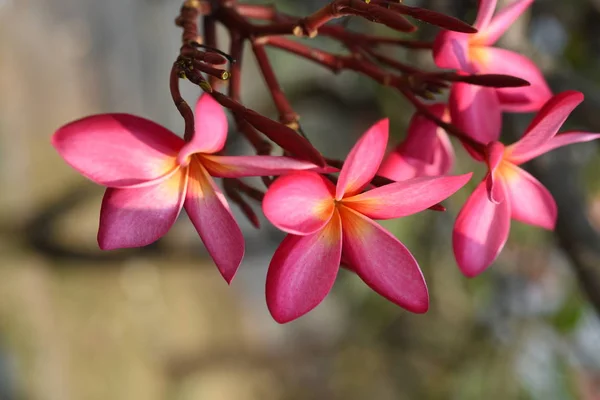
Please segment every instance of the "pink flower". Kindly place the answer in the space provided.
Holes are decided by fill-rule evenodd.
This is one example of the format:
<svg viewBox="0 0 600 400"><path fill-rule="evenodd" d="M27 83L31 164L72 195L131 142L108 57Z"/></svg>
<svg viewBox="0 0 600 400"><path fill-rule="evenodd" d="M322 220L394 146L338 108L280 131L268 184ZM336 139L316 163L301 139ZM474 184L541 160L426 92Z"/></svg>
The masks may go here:
<svg viewBox="0 0 600 400"><path fill-rule="evenodd" d="M276 175L291 171L316 168L314 164L285 157L257 156L215 156L224 146L227 135L227 118L221 106L209 95L203 95L197 102L195 116L195 136L187 143L167 129L151 121L129 114L106 114L87 117L62 127L52 136L52 144L69 165L94 182L107 187L102 203L98 236L98 244L102 250L145 246L157 240L167 233L184 207L219 270L228 283L232 280L244 255L244 242L242 234L223 195L211 177L234 177Z"/></svg>
<svg viewBox="0 0 600 400"><path fill-rule="evenodd" d="M451 143L446 132L430 120L420 114L416 113L410 122L406 139L393 150L386 158L379 169L378 174L393 180L398 181L421 176L437 176L447 174L452 168L455 156ZM445 104L434 104L429 106L430 112L449 123L449 113Z"/></svg>
<svg viewBox="0 0 600 400"><path fill-rule="evenodd" d="M517 53L503 49L491 47L510 26L531 4L534 0L517 0L493 16L496 6L497 0L481 0L478 15L474 26L480 31L472 35L448 31L444 31L438 35L434 44L434 59L438 67L443 68L457 69L467 73L507 74L527 80L532 85L527 87L497 89L492 91L498 94L499 101L504 111L519 112L530 112L537 111L552 95L550 90L542 74L537 66L527 58Z"/></svg>
<svg viewBox="0 0 600 400"><path fill-rule="evenodd" d="M583 99L583 94L573 91L568 91L556 95L547 102L536 116L521 139L512 145L505 147L502 143L492 142L487 145L486 156L489 172L465 203L456 220L453 233L453 246L456 259L460 269L466 275L472 277L481 273L494 262L507 240L510 228L510 218L529 224L552 230L555 225L557 217L557 208L553 197L543 185L527 172L518 166L549 151L572 143L585 142L600 138L600 134L578 132L556 133L572 111Z"/></svg>
<svg viewBox="0 0 600 400"><path fill-rule="evenodd" d="M426 209L451 195L466 183L471 175L440 177L423 177L390 184L361 193L374 176L383 158L388 137L388 119L379 122L367 131L350 152L342 169L336 186L319 174L312 172L298 172L278 178L266 193L263 203L263 209L267 218L278 228L289 233L276 251L270 264L266 284L267 305L274 319L281 323L293 320L310 311L321 302L332 288L342 257L366 284L385 298L413 312L422 313L428 310L428 293L424 279L417 263L406 247L371 219L390 219L409 215Z"/></svg>

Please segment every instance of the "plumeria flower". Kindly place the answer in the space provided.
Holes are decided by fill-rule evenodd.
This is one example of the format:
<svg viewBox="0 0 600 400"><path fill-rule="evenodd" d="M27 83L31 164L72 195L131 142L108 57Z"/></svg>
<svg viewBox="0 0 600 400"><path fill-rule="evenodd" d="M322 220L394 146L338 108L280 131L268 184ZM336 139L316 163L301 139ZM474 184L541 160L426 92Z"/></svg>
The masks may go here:
<svg viewBox="0 0 600 400"><path fill-rule="evenodd" d="M151 121L128 114L104 114L87 117L61 127L52 137L52 143L67 163L93 182L107 187L102 203L98 236L99 247L104 250L145 246L157 240L167 233L184 207L219 270L228 283L232 280L244 255L244 239L224 197L211 176L223 177L270 176L297 170L314 169L314 164L286 157L266 156L220 156L213 154L223 150L227 135L227 118L221 106L211 97L205 94L199 98L195 111L195 134L188 143L167 129Z"/></svg>
<svg viewBox="0 0 600 400"><path fill-rule="evenodd" d="M446 132L432 121L417 112L412 118L409 125L406 139L401 143L386 157L377 174L396 181L422 176L437 176L449 173L452 168L455 157L452 145ZM444 121L449 122L450 118L448 110L445 104L432 104L429 108L433 114Z"/></svg>
<svg viewBox="0 0 600 400"><path fill-rule="evenodd" d="M539 68L530 60L522 55L508 50L497 48L492 46L521 14L532 4L533 0L517 0L494 15L497 0L480 0L478 15L474 26L478 29L478 33L472 35L448 31L441 32L436 39L434 45L434 59L438 67L443 68L457 69L466 73L479 73L511 75L527 80L532 86L515 88L505 88L487 91L486 95L490 93L496 93L503 110L513 112L531 112L539 110L552 94ZM486 110L481 106L482 113ZM479 106L475 102L474 107Z"/></svg>
<svg viewBox="0 0 600 400"><path fill-rule="evenodd" d="M575 91L568 91L556 95L547 102L533 120L521 139L512 145L506 147L498 141L491 141L487 146L485 159L490 171L469 198L458 215L453 232L453 246L456 259L460 269L466 275L472 277L481 273L495 261L506 242L509 234L511 218L521 222L550 230L554 229L557 217L557 206L551 194L541 183L518 166L552 150L572 143L585 142L600 138L600 134L596 134L574 131L557 134L557 132L574 108L583 101L583 94Z"/></svg>
<svg viewBox="0 0 600 400"><path fill-rule="evenodd" d="M471 174L445 177L421 177L387 185L361 193L376 174L385 153L389 123L387 119L377 123L366 132L350 152L343 166L336 186L316 172L297 172L278 178L268 190L263 201L263 209L266 216L275 226L289 234L277 249L269 266L266 284L267 305L274 319L281 323L293 320L310 311L320 303L332 288L342 259L365 283L382 296L412 312L422 313L428 310L428 291L418 264L409 251L401 242L372 220L403 217L426 209L442 201L462 187L470 178Z"/></svg>

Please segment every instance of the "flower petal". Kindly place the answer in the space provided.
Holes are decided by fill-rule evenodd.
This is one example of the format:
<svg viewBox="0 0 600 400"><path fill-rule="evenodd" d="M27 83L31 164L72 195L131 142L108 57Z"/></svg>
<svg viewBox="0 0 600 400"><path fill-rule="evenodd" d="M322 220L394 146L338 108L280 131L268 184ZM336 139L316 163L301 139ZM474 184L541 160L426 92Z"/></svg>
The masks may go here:
<svg viewBox="0 0 600 400"><path fill-rule="evenodd" d="M477 17L474 26L479 32L486 30L489 24L496 9L497 4L497 0L480 0L479 5Z"/></svg>
<svg viewBox="0 0 600 400"><path fill-rule="evenodd" d="M513 219L550 230L554 229L557 217L557 206L553 197L547 189L536 179L524 170L510 163L504 162L501 171L504 177L511 206L511 214Z"/></svg>
<svg viewBox="0 0 600 400"><path fill-rule="evenodd" d="M395 181L402 181L413 178L428 175L425 173L428 164L419 159L414 159L405 155L400 152L399 146L386 157L378 171L376 174Z"/></svg>
<svg viewBox="0 0 600 400"><path fill-rule="evenodd" d="M347 157L341 170L337 184L336 191L336 199L340 199L345 195L351 195L361 190L364 186L368 184L375 175L383 159L387 145L389 126L389 119L383 119L376 123L365 133L362 136L354 146Z"/></svg>
<svg viewBox="0 0 600 400"><path fill-rule="evenodd" d="M469 135L470 137L483 144L498 140L501 129L501 110L496 90L492 88L483 87L462 83L456 83L452 85L450 93L449 104L452 123Z"/></svg>
<svg viewBox="0 0 600 400"><path fill-rule="evenodd" d="M515 163L521 163L525 160L531 160L532 156L539 155L540 148L551 140L576 106L580 104L583 100L583 94L576 91L565 91L554 96L547 102L534 118L521 139L515 143L507 147L507 159Z"/></svg>
<svg viewBox="0 0 600 400"><path fill-rule="evenodd" d="M244 239L241 231L230 210L225 205L225 199L197 158L193 156L189 168L189 177L187 193L184 206L189 217L220 272L228 283L232 281L244 255Z"/></svg>
<svg viewBox="0 0 600 400"><path fill-rule="evenodd" d="M505 146L499 142L492 142L485 148L486 156L486 161L489 171L486 177L486 186L488 195L488 199L492 202L497 203L503 202L505 193L501 186L495 183L498 178L498 174L497 171L503 160Z"/></svg>
<svg viewBox="0 0 600 400"><path fill-rule="evenodd" d="M533 0L516 0L498 12L484 28L478 28L479 32L475 36L474 41L479 45L492 45L501 37L512 24L533 2Z"/></svg>
<svg viewBox="0 0 600 400"><path fill-rule="evenodd" d="M102 203L98 236L99 247L104 250L139 247L145 246L154 242L166 234L177 219L184 201L186 189L187 173L180 170L170 178L152 186L126 189L108 188L105 193Z"/></svg>
<svg viewBox="0 0 600 400"><path fill-rule="evenodd" d="M199 155L203 165L212 176L219 177L234 178L256 176L269 176L280 175L296 171L309 170L317 170L322 168L310 162L282 156L227 156L205 155Z"/></svg>
<svg viewBox="0 0 600 400"><path fill-rule="evenodd" d="M551 139L536 149L527 153L527 157L515 157L511 153L511 162L517 165L521 164L553 150L567 145L600 139L600 134L576 131L570 131L568 132L560 133L551 138Z"/></svg>
<svg viewBox="0 0 600 400"><path fill-rule="evenodd" d="M428 310L429 298L426 284L417 262L409 251L401 242L372 220L342 205L339 209L342 220L343 242L343 255L353 269L367 285L382 296L394 303L412 312L423 313Z"/></svg>
<svg viewBox="0 0 600 400"><path fill-rule="evenodd" d="M407 138L392 151L384 160L377 174L396 181L408 179L420 176L437 176L447 174L451 169L454 162L454 150L446 132L428 119L416 113L411 121L408 130ZM449 112L446 113L447 109L446 105L440 104L430 106L431 111L438 117L450 122Z"/></svg>
<svg viewBox="0 0 600 400"><path fill-rule="evenodd" d="M437 124L419 113L415 113L410 121L407 133L407 137L401 145L400 152L415 159L419 159L427 163L433 163L434 154L438 140L438 131L445 132ZM446 104L435 104L428 107L432 114L446 122L450 122L450 118L449 113L446 113Z"/></svg>
<svg viewBox="0 0 600 400"><path fill-rule="evenodd" d="M437 177L421 177L385 185L357 195L342 200L342 204L372 219L389 219L402 217L422 211L448 198L468 182L473 174L469 173L464 175Z"/></svg>
<svg viewBox="0 0 600 400"><path fill-rule="evenodd" d="M435 64L440 68L451 69L456 69L461 71L473 73L476 72L475 67L470 59L469 48L469 39L472 35L448 31L443 31L439 33L434 42L433 49L433 55Z"/></svg>
<svg viewBox="0 0 600 400"><path fill-rule="evenodd" d="M504 201L498 204L489 201L487 194L485 181L477 186L457 216L453 232L453 248L456 260L460 269L466 276L473 277L481 273L493 263L506 243L509 234L511 213L509 201ZM505 190L503 182L499 180L498 184Z"/></svg>
<svg viewBox="0 0 600 400"><path fill-rule="evenodd" d="M322 229L310 235L304 236L287 235L276 251L269 266L266 282L266 297L268 309L275 320L280 323L285 323L293 320L307 313L320 304L330 291L334 283L339 270L342 248L341 224L339 215L336 211L328 224Z"/></svg>
<svg viewBox="0 0 600 400"><path fill-rule="evenodd" d="M195 129L193 138L182 148L178 158L180 164L187 165L189 155L197 153L203 153L210 154L218 152L223 149L227 138L228 124L226 115L221 105L208 94L204 93L199 98L196 104L194 118Z"/></svg>
<svg viewBox="0 0 600 400"><path fill-rule="evenodd" d="M510 112L532 112L537 111L553 96L544 77L539 68L528 58L522 55L508 50L498 48L484 47L474 52L478 57L478 64L480 69L483 73L511 75L528 81L531 85L521 87L496 89L503 110Z"/></svg>
<svg viewBox="0 0 600 400"><path fill-rule="evenodd" d="M169 174L176 166L175 159L178 151L184 144L183 140L167 129L151 121L128 114L103 114L88 117L72 122L58 129L52 137L52 144L67 163L87 178L101 185L112 187L128 187L143 184Z"/></svg>
<svg viewBox="0 0 600 400"><path fill-rule="evenodd" d="M423 174L429 176L436 176L448 174L452 171L454 165L455 157L453 146L447 133L440 129L438 132L438 144L437 149L434 155L434 160L430 170L429 169Z"/></svg>
<svg viewBox="0 0 600 400"><path fill-rule="evenodd" d="M297 172L279 178L271 185L266 193L262 204L264 213L268 220L282 231L296 235L305 235L313 233L323 228L329 221L333 215L334 207L333 195L335 190L332 183L317 173L311 172Z"/></svg>

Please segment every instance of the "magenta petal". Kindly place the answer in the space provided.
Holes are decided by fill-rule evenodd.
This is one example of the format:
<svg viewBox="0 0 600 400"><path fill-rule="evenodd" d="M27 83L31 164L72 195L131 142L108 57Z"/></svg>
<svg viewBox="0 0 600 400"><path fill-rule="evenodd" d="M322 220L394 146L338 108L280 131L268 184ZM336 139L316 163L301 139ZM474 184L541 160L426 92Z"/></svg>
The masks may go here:
<svg viewBox="0 0 600 400"><path fill-rule="evenodd" d="M201 155L200 158L204 166L211 175L217 177L224 177L231 178L257 176L271 176L280 175L296 171L309 170L316 170L321 168L312 163L292 158L280 156L229 156Z"/></svg>
<svg viewBox="0 0 600 400"><path fill-rule="evenodd" d="M377 174L398 181L421 176L437 176L447 174L451 169L454 162L454 150L446 132L434 123L416 112L410 123L406 139L393 150L384 160ZM443 104L435 104L429 107L433 114L449 123L449 113L445 113L447 107Z"/></svg>
<svg viewBox="0 0 600 400"><path fill-rule="evenodd" d="M503 110L510 112L531 112L538 111L552 96L551 91L544 77L539 68L528 58L520 54L504 49L487 47L481 50L482 57L480 61L480 68L482 72L486 73L510 75L527 80L530 84L530 86L496 89Z"/></svg>
<svg viewBox="0 0 600 400"><path fill-rule="evenodd" d="M401 181L421 176L427 176L425 172L428 164L418 159L413 159L402 154L399 148L396 149L386 156L377 173L379 175L395 181ZM431 175L440 175L435 173Z"/></svg>
<svg viewBox="0 0 600 400"><path fill-rule="evenodd" d="M452 85L450 93L449 104L452 123L462 130L475 140L483 144L498 140L501 129L501 109L495 89L462 83L456 83Z"/></svg>
<svg viewBox="0 0 600 400"><path fill-rule="evenodd" d="M336 189L336 199L340 199L345 195L351 195L360 191L363 187L367 185L375 175L383 159L387 145L389 125L389 119L383 119L375 124L365 133L362 136L354 146L347 157L340 173Z"/></svg>
<svg viewBox="0 0 600 400"><path fill-rule="evenodd" d="M438 132L438 144L436 152L434 155L433 168L434 169L426 171L424 175L431 176L445 175L451 172L453 168L455 160L455 155L453 147L447 133L443 130Z"/></svg>
<svg viewBox="0 0 600 400"><path fill-rule="evenodd" d="M501 186L495 184L498 177L497 170L503 160L505 146L499 142L491 142L486 148L486 161L488 165L489 171L486 177L486 185L489 200L495 203L499 203L504 201L504 191Z"/></svg>
<svg viewBox="0 0 600 400"><path fill-rule="evenodd" d="M262 204L264 213L268 220L281 230L296 235L307 235L322 229L330 220L334 211L334 201L333 196L335 189L332 183L317 173L309 172L298 172L278 178L271 186L266 193Z"/></svg>
<svg viewBox="0 0 600 400"><path fill-rule="evenodd" d="M434 153L438 144L438 131L445 132L437 124L419 113L415 113L410 121L407 133L407 137L401 145L400 152L412 158L421 160L429 164L433 162L434 157ZM428 107L432 114L438 118L446 120L445 122L449 122L449 115L445 118L446 104L435 104Z"/></svg>
<svg viewBox="0 0 600 400"><path fill-rule="evenodd" d="M583 94L576 91L567 91L558 94L551 98L538 113L534 118L521 139L517 142L507 147L507 159L515 163L521 163L525 160L531 160L532 156L539 155L540 148L552 139L573 110L578 105L583 101Z"/></svg>
<svg viewBox="0 0 600 400"><path fill-rule="evenodd" d="M557 134L544 144L538 147L537 150L533 150L527 153L527 157L521 157L515 158L513 154L510 161L516 164L521 164L557 148L572 144L590 141L600 139L600 134L575 131L566 132Z"/></svg>
<svg viewBox="0 0 600 400"><path fill-rule="evenodd" d="M477 17L474 26L479 32L476 35L480 32L485 31L488 27L496 8L497 4L497 0L479 0L479 7Z"/></svg>
<svg viewBox="0 0 600 400"><path fill-rule="evenodd" d="M475 67L470 60L469 49L469 39L471 35L449 31L443 31L439 33L434 42L433 51L434 62L439 68L450 69L455 69L467 72L476 72Z"/></svg>
<svg viewBox="0 0 600 400"><path fill-rule="evenodd" d="M538 226L549 230L553 230L555 226L557 217L557 206L553 197L547 189L536 179L523 169L509 163L505 163L502 169L505 179L507 191L510 201L512 218L527 224Z"/></svg>
<svg viewBox="0 0 600 400"><path fill-rule="evenodd" d="M52 144L67 163L89 179L101 185L112 187L128 187L142 184L163 177L176 168L175 159L178 151L183 145L183 140L167 129L151 121L128 114L104 114L87 117L70 123L58 129L52 137Z"/></svg>
<svg viewBox="0 0 600 400"><path fill-rule="evenodd" d="M342 220L343 242L343 257L366 284L375 291L392 302L412 312L423 313L428 310L429 298L426 284L418 264L410 252L401 242L372 220L348 208L341 206L340 211Z"/></svg>
<svg viewBox="0 0 600 400"><path fill-rule="evenodd" d="M183 170L171 177L156 185L139 188L122 189L108 188L105 193L102 203L98 236L98 242L101 249L106 250L147 246L166 234L177 219L185 198L187 175Z"/></svg>
<svg viewBox="0 0 600 400"><path fill-rule="evenodd" d="M481 182L471 195L459 213L454 226L453 235L453 248L456 260L460 269L466 276L473 277L481 273L493 263L498 256L507 241L510 229L511 210L509 201L504 201L498 204L490 202L488 198L485 182ZM496 182L505 190L503 181Z"/></svg>
<svg viewBox="0 0 600 400"><path fill-rule="evenodd" d="M184 207L189 217L220 272L226 281L230 284L244 256L244 239L241 231L231 212L225 205L225 199L208 174L194 156L189 165L189 172L188 187Z"/></svg>
<svg viewBox="0 0 600 400"><path fill-rule="evenodd" d="M293 320L307 313L317 306L325 298L332 288L339 269L342 249L342 239L340 218L337 211L328 224L321 230L306 236L287 235L276 251L269 266L266 282L266 297L268 309L275 320L280 323L285 323Z"/></svg>
<svg viewBox="0 0 600 400"><path fill-rule="evenodd" d="M492 45L498 40L515 21L533 2L533 0L515 0L496 14L485 28L477 28L481 31L476 34L477 38L476 40L478 44L487 45Z"/></svg>
<svg viewBox="0 0 600 400"><path fill-rule="evenodd" d="M448 198L468 182L472 173L458 176L431 177L423 177L411 179L386 185L342 200L344 205L372 219L389 219L402 217L422 211Z"/></svg>
<svg viewBox="0 0 600 400"><path fill-rule="evenodd" d="M208 94L204 93L199 98L196 104L195 111L195 130L193 138L183 147L178 157L178 163L186 165L188 157L192 154L197 153L203 153L210 154L218 152L223 149L227 138L228 124L226 115L221 105Z"/></svg>

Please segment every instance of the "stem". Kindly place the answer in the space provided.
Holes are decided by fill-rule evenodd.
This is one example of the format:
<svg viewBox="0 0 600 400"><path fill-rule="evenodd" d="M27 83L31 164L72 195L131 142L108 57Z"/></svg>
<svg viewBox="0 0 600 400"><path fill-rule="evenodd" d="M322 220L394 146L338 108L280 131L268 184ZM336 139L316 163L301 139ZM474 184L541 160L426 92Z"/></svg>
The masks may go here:
<svg viewBox="0 0 600 400"><path fill-rule="evenodd" d="M284 94L278 82L263 45L257 41L253 41L252 44L254 53L260 68L262 74L271 94L274 103L279 113L279 118L280 122L295 129L297 128L298 114L295 113L290 104L287 98Z"/></svg>
<svg viewBox="0 0 600 400"><path fill-rule="evenodd" d="M174 63L170 75L170 91L173 102L183 118L185 123L184 140L189 141L193 136L195 129L193 112L191 108L183 98L181 95L179 87L180 73L179 68L177 63Z"/></svg>

